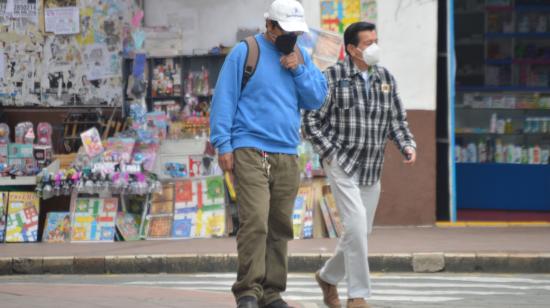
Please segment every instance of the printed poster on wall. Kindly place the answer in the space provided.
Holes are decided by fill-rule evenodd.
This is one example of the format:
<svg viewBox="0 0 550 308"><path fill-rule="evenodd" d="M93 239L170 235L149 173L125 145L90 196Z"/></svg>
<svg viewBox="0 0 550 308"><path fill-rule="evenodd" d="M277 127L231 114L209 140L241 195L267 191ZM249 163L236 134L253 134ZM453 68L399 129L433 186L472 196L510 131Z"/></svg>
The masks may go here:
<svg viewBox="0 0 550 308"><path fill-rule="evenodd" d="M86 68L86 76L89 81L96 80L108 78L113 76L109 64L109 55L106 44L92 44L85 46L85 51L84 56Z"/></svg>
<svg viewBox="0 0 550 308"><path fill-rule="evenodd" d="M80 32L80 22L79 7L63 7L61 8L45 8L45 28L46 32L53 32L54 34L61 35L76 34Z"/></svg>
<svg viewBox="0 0 550 308"><path fill-rule="evenodd" d="M37 23L37 0L0 0L0 17L9 17L17 19L25 18Z"/></svg>
<svg viewBox="0 0 550 308"><path fill-rule="evenodd" d="M39 201L36 193L30 192L10 192L8 196L8 210L6 234L6 242L36 242L38 238Z"/></svg>
<svg viewBox="0 0 550 308"><path fill-rule="evenodd" d="M343 33L347 26L351 24L362 20L376 23L376 0L323 0L320 2L321 8L321 28L325 30L341 33Z"/></svg>

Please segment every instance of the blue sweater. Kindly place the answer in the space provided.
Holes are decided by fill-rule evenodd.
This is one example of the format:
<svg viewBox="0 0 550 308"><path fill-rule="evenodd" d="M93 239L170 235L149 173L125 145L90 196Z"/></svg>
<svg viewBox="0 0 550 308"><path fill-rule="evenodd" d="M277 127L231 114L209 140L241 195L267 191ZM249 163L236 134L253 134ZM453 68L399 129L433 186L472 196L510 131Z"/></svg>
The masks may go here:
<svg viewBox="0 0 550 308"><path fill-rule="evenodd" d="M255 72L241 94L241 87L244 65L247 55L247 48L244 42L239 43L227 57L222 68L217 82L213 99L210 119L211 131L211 141L221 154L227 153L239 148L254 148L273 153L297 154L296 148L300 141L299 132L301 118L300 109L313 110L321 107L327 93L327 83L325 77L313 63L305 51L301 48L305 64L300 66L294 71L286 70L280 63L281 53L276 49L275 45L266 39L262 33L256 36L260 51L259 61Z"/></svg>

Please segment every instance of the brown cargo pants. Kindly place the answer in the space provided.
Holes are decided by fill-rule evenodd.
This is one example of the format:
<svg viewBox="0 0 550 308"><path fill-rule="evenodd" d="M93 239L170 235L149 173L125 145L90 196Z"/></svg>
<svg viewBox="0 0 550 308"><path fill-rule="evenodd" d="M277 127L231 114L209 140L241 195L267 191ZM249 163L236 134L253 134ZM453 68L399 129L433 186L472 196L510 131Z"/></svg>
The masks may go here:
<svg viewBox="0 0 550 308"><path fill-rule="evenodd" d="M276 154L269 154L264 158L262 151L247 148L234 150L234 170L240 227L237 236L238 264L237 280L231 289L237 300L244 296L252 296L257 298L261 307L281 298L280 293L285 291L287 279L287 243L293 238L292 217L293 208L299 185L298 159L296 155Z"/></svg>

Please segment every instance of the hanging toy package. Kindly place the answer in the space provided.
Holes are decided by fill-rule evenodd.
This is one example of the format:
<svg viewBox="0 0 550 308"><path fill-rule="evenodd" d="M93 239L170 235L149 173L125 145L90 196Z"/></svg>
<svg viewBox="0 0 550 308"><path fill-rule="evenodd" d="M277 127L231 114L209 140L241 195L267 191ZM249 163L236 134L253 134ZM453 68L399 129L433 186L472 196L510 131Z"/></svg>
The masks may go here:
<svg viewBox="0 0 550 308"><path fill-rule="evenodd" d="M30 122L22 122L18 124L17 124L15 128L15 143L24 144L24 143L28 143L32 144L34 141L34 137L33 124ZM32 141L30 140L32 137ZM32 142L27 142L30 141Z"/></svg>
<svg viewBox="0 0 550 308"><path fill-rule="evenodd" d="M42 122L38 124L37 129L37 133L38 137L37 144L41 146L51 146L52 144L52 132L53 130L51 124L44 122Z"/></svg>

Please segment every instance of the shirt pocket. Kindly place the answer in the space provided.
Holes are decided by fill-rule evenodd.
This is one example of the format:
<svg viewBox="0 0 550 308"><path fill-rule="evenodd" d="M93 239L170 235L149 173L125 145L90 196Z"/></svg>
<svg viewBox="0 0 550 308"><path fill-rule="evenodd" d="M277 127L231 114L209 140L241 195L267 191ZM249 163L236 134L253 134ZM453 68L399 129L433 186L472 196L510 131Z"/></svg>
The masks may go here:
<svg viewBox="0 0 550 308"><path fill-rule="evenodd" d="M386 84L376 83L372 85L370 90L368 103L367 105L369 110L378 111L389 112L391 108L392 96L391 88Z"/></svg>
<svg viewBox="0 0 550 308"><path fill-rule="evenodd" d="M354 107L355 103L355 86L351 83L350 83L346 85L340 85L335 88L335 97L337 104L338 108L343 109L349 109Z"/></svg>

